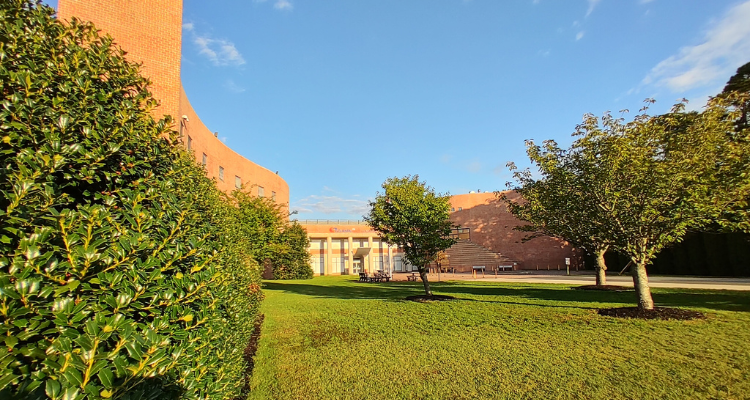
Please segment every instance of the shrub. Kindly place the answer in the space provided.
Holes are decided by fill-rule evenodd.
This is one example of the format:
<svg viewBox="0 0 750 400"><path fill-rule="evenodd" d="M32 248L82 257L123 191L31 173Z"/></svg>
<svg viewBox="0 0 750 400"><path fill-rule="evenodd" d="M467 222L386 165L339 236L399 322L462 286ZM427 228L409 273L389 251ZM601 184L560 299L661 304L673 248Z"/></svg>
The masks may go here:
<svg viewBox="0 0 750 400"><path fill-rule="evenodd" d="M245 365L242 359L261 297L257 264L249 257L247 241L239 234L237 210L226 203L212 181L175 142L169 117L156 122L151 114L156 104L135 64L127 62L110 37L100 37L92 25L74 20L67 26L54 19L54 10L28 0L0 2L0 138L0 338L7 350L0 358L0 398L96 399L101 398L231 398L240 392Z"/></svg>
<svg viewBox="0 0 750 400"><path fill-rule="evenodd" d="M272 268L274 279L310 279L313 275L308 251L309 241L305 229L295 221L288 221L285 207L268 198L258 197L242 191L234 191L231 196L231 201L237 205L238 218L242 234L248 245L248 249L255 260Z"/></svg>

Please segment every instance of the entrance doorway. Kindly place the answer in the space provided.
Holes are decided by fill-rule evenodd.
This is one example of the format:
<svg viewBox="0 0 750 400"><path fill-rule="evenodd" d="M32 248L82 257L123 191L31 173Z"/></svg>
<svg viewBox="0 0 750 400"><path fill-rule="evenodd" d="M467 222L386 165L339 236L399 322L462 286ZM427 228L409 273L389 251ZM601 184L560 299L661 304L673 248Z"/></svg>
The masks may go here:
<svg viewBox="0 0 750 400"><path fill-rule="evenodd" d="M361 271L362 273L362 259L360 258L353 258L352 274L359 274Z"/></svg>

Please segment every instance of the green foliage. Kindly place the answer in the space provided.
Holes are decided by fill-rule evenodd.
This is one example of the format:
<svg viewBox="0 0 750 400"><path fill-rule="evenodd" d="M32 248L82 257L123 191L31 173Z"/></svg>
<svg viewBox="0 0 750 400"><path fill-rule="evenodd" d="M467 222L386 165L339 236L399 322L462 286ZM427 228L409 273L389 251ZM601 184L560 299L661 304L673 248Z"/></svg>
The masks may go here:
<svg viewBox="0 0 750 400"><path fill-rule="evenodd" d="M576 242L593 242L611 246L630 257L642 279L635 285L646 308L651 308L650 295L645 278L645 267L662 249L681 240L690 229L700 228L714 219L720 218L747 198L748 149L746 132L735 132L734 125L737 113L731 96L712 99L704 112L698 113L684 113L684 103L676 105L670 113L654 117L642 113L628 124L607 114L601 119L589 114L577 129L578 138L568 150L561 150L551 141L543 149L530 145L528 154L541 169L542 179L533 179L528 171L515 174L521 184L518 190L532 199L528 206L515 206L521 216L530 219L534 225Z"/></svg>
<svg viewBox="0 0 750 400"><path fill-rule="evenodd" d="M431 294L427 280L426 269L430 263L436 261L441 252L452 246L457 240L450 238L451 228L449 195L437 193L423 182L419 182L418 175L399 178L389 178L381 185L385 192L377 194L375 200L370 203L371 211L363 218L387 243L395 245L404 250L404 258L411 264L417 266L423 281L427 295Z"/></svg>
<svg viewBox="0 0 750 400"><path fill-rule="evenodd" d="M170 119L155 121L150 112L157 106L135 64L128 63L109 37L99 37L93 26L75 20L67 27L53 18L53 9L28 1L18 0L0 2L0 137L0 339L5 345L0 361L0 398L100 399L229 398L239 394L245 367L243 356L261 297L258 268L247 254L245 241L232 239L238 224L234 208L223 201L214 184L183 150L174 145Z"/></svg>
<svg viewBox="0 0 750 400"><path fill-rule="evenodd" d="M285 207L268 198L254 196L239 190L231 193L231 201L237 205L237 216L239 223L241 235L247 240L249 252L253 258L263 265L271 265L274 279L311 279L313 274L308 251L309 241L305 229L295 221L289 222Z"/></svg>
<svg viewBox="0 0 750 400"><path fill-rule="evenodd" d="M305 229L296 220L286 225L281 234L281 244L278 248L277 258L273 265L273 273L275 279L311 279L313 275L308 249L309 247L309 238Z"/></svg>

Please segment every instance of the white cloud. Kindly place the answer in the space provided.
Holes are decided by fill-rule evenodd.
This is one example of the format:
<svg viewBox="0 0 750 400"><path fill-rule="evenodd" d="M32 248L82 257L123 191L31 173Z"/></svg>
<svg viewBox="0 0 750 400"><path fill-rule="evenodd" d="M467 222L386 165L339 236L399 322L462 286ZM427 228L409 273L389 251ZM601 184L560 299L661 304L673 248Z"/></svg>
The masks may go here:
<svg viewBox="0 0 750 400"><path fill-rule="evenodd" d="M221 39L212 39L207 36L200 36L196 34L193 39L194 44L198 47L200 54L206 56L215 66L240 65L245 64L245 60L232 42Z"/></svg>
<svg viewBox="0 0 750 400"><path fill-rule="evenodd" d="M481 171L482 167L481 163L478 161L470 161L465 167L466 170L471 173L477 173Z"/></svg>
<svg viewBox="0 0 750 400"><path fill-rule="evenodd" d="M551 53L551 49L547 49L543 50L539 50L536 54L542 57L546 57L550 55Z"/></svg>
<svg viewBox="0 0 750 400"><path fill-rule="evenodd" d="M300 214L318 212L316 213L329 214L341 213L353 215L361 216L369 212L369 204L367 200L348 198L349 199L338 196L312 195L299 200L292 205L292 210L296 211Z"/></svg>
<svg viewBox="0 0 750 400"><path fill-rule="evenodd" d="M640 0L640 4L645 4L653 2L655 0Z"/></svg>
<svg viewBox="0 0 750 400"><path fill-rule="evenodd" d="M237 84L231 79L227 79L224 84L224 88L231 92L236 93L241 93L246 91L246 89L242 87Z"/></svg>
<svg viewBox="0 0 750 400"><path fill-rule="evenodd" d="M594 11L595 7L599 4L601 0L588 0L589 7L586 13L586 17L587 17Z"/></svg>
<svg viewBox="0 0 750 400"><path fill-rule="evenodd" d="M194 30L194 24L191 22L187 23L184 23L182 26L183 30L188 31L190 32Z"/></svg>
<svg viewBox="0 0 750 400"><path fill-rule="evenodd" d="M291 11L294 7L292 3L288 0L275 0L273 7L278 10L287 11ZM259 3L264 3L268 0L254 0L254 2Z"/></svg>
<svg viewBox="0 0 750 400"><path fill-rule="evenodd" d="M676 54L658 63L642 81L641 86L652 85L659 87L666 87L676 93L710 85L714 85L729 78L737 67L750 60L750 5L750 0L735 6L728 10L726 14L706 32L700 44L684 47Z"/></svg>
<svg viewBox="0 0 750 400"><path fill-rule="evenodd" d="M586 32L582 31L578 33L577 32L575 40L577 41L583 38L585 34L585 33Z"/></svg>
<svg viewBox="0 0 750 400"><path fill-rule="evenodd" d="M285 10L290 11L294 8L293 7L292 3L287 0L277 0L274 5L274 8L280 10Z"/></svg>

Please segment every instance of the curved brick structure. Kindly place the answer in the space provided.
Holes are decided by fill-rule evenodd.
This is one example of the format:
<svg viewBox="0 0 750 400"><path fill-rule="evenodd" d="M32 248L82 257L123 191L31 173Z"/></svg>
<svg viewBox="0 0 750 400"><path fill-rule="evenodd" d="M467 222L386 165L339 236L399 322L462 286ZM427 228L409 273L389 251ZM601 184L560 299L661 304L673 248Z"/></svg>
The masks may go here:
<svg viewBox="0 0 750 400"><path fill-rule="evenodd" d="M456 224L462 227L471 229L470 240L473 242L518 262L517 268L530 270L565 269L565 258L571 258L571 268L582 268L580 254L576 251L566 242L546 236L537 238L524 242L523 238L529 234L512 229L524 223L508 212L507 207L492 193L471 193L451 196L451 220ZM520 196L516 193L511 191L503 192L512 200L519 200Z"/></svg>
<svg viewBox="0 0 750 400"><path fill-rule="evenodd" d="M289 185L275 173L254 163L239 155L219 140L200 120L192 108L182 87L180 79L182 31L182 0L58 0L58 17L63 20L69 20L73 17L93 22L97 28L114 37L117 44L127 52L126 57L131 61L142 63L141 73L153 82L150 89L160 103L156 116L171 115L181 133L184 145L194 152L197 162L205 164L209 176L216 179L219 190L232 191L239 182L254 193L274 198L277 202L289 205Z"/></svg>

